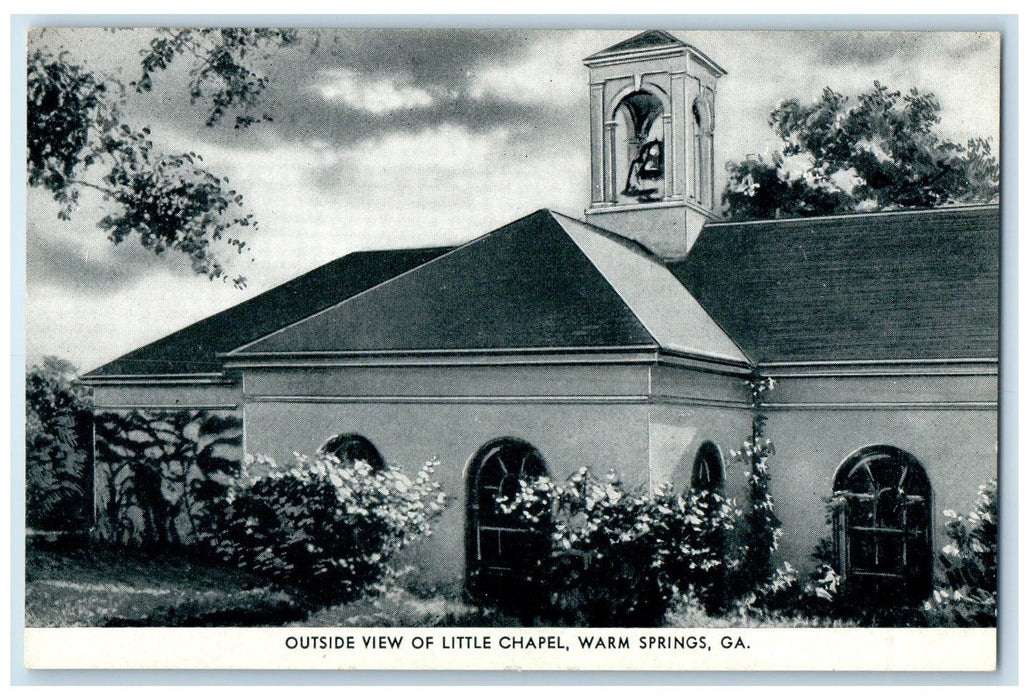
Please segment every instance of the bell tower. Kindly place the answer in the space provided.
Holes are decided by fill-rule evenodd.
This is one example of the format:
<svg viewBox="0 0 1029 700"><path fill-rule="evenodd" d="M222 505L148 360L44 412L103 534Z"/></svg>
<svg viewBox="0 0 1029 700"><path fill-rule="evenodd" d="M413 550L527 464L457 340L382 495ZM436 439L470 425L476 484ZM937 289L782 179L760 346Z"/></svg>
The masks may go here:
<svg viewBox="0 0 1029 700"><path fill-rule="evenodd" d="M591 202L585 213L587 222L638 241L660 257L671 260L685 257L705 222L715 219L713 135L714 131L716 83L726 72L700 51L665 32L652 29L585 58L590 80Z"/></svg>

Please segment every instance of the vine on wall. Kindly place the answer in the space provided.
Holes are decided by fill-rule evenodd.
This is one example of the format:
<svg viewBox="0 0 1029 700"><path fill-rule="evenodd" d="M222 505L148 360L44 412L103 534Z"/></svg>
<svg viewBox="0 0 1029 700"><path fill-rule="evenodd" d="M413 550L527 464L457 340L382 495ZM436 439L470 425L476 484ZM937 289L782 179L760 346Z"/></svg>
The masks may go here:
<svg viewBox="0 0 1029 700"><path fill-rule="evenodd" d="M751 391L751 400L754 411L751 436L738 451L733 451L733 456L743 461L747 469L748 499L749 505L745 513L744 522L747 545L744 552L740 572L742 579L740 589L746 591L754 590L773 581L777 574L774 559L782 533L781 522L774 512L774 500L771 494L771 483L768 460L774 453L774 445L765 435L767 417L761 410L764 394L775 387L774 379L754 373L748 380Z"/></svg>

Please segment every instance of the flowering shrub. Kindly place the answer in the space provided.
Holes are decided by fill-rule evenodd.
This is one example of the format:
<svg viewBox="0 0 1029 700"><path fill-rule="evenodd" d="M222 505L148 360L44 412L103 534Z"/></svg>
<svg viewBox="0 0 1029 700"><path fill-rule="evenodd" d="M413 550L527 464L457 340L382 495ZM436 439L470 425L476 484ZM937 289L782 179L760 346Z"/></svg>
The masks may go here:
<svg viewBox="0 0 1029 700"><path fill-rule="evenodd" d="M422 467L413 480L391 465L376 470L362 460L346 467L332 455L296 456L296 464L282 468L266 457L248 458L240 476L230 487L225 497L225 524L209 543L224 559L281 584L296 587L318 603L340 602L354 597L389 573L391 558L412 541L431 534L431 522L445 507L445 497L432 477L436 463L431 462Z"/></svg>
<svg viewBox="0 0 1029 700"><path fill-rule="evenodd" d="M993 479L980 487L976 503L967 517L951 511L943 511L948 520L945 529L950 541L943 549L940 558L943 569L945 585L936 589L925 605L927 616L938 624L950 624L962 626L995 626L997 618L998 506L997 480Z"/></svg>
<svg viewBox="0 0 1029 700"><path fill-rule="evenodd" d="M659 488L653 495L625 490L613 472L601 481L586 467L577 472L562 486L545 477L523 483L519 494L501 505L507 512L517 514L529 527L546 530L551 544L549 554L527 571L528 582L543 595L528 597L544 604L543 614L568 623L593 626L650 626L660 624L674 595L688 592L708 602L720 595L722 578L735 561L725 556L726 538L734 530L739 513L731 501L711 492L675 494L669 485Z"/></svg>

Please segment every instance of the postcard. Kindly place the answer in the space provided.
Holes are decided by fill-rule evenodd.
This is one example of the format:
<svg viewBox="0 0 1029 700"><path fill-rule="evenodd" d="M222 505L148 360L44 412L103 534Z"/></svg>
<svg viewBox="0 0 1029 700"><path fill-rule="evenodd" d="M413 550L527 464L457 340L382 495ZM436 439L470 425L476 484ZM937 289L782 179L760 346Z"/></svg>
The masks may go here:
<svg viewBox="0 0 1029 700"><path fill-rule="evenodd" d="M990 671L997 665L1001 33L994 31L833 31L465 29L39 27L29 31L27 58L25 667L76 668Z"/></svg>

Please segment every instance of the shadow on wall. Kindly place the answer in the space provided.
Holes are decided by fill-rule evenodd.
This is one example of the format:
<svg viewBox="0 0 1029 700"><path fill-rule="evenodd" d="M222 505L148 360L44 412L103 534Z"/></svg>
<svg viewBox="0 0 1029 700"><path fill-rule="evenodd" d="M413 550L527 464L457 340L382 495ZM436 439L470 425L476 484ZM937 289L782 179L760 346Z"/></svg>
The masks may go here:
<svg viewBox="0 0 1029 700"><path fill-rule="evenodd" d="M224 494L230 481L239 473L242 463L242 418L236 411L183 410L179 411L135 410L98 413L95 419L95 536L102 541L128 545L190 545L214 527L209 505Z"/></svg>

